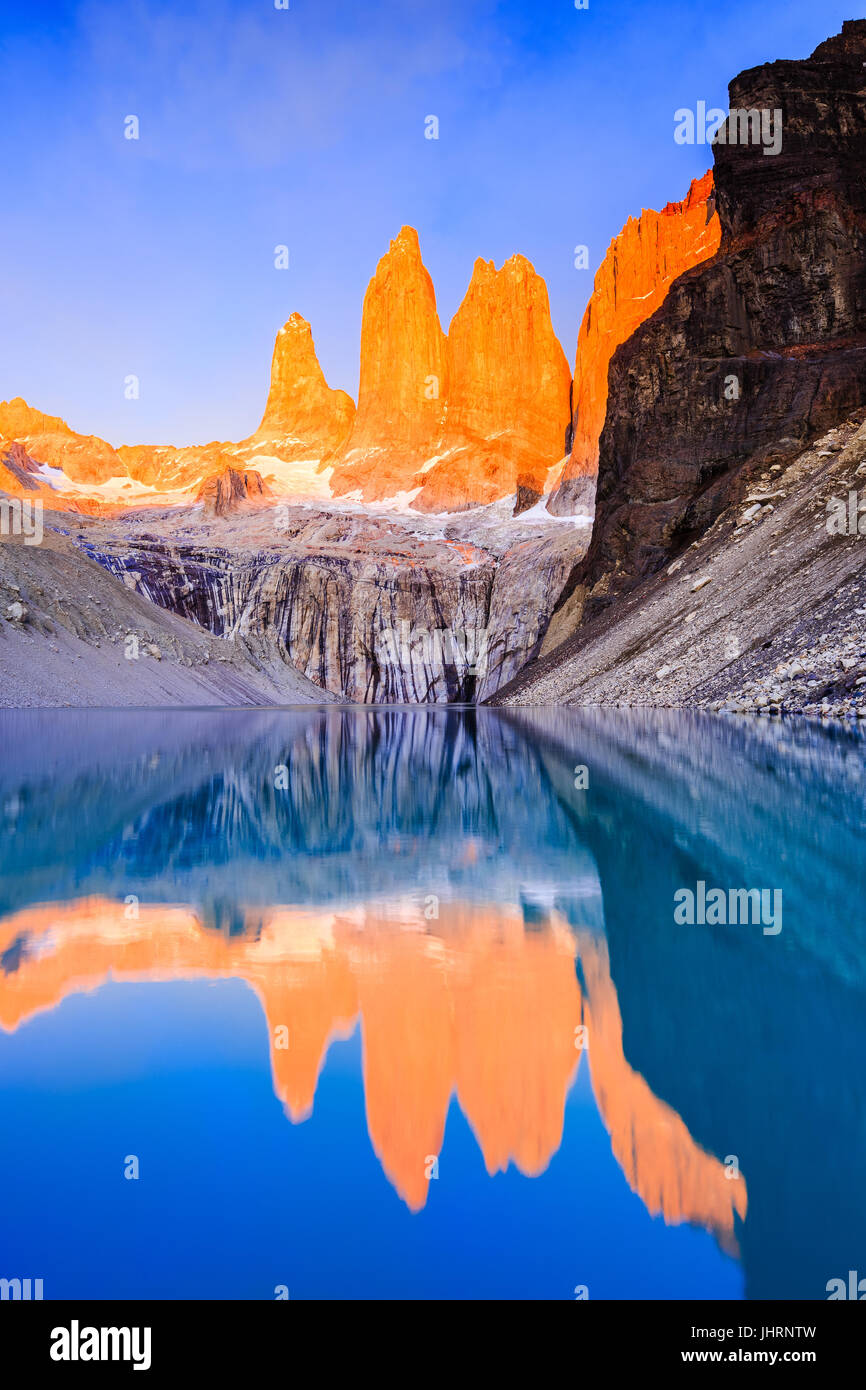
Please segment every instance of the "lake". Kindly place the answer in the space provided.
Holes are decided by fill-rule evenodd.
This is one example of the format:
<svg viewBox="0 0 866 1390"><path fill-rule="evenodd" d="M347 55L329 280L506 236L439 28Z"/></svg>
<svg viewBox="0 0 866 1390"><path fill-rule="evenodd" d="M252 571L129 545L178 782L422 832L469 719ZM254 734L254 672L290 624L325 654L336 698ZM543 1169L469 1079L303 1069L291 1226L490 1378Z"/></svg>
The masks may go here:
<svg viewBox="0 0 866 1390"><path fill-rule="evenodd" d="M0 1158L8 1192L0 1218L0 1278L43 1279L44 1298L826 1298L827 1281L866 1267L863 1173L866 1169L866 876L863 869L866 744L855 729L656 711L329 707L269 711L5 711L0 714ZM725 902L726 914L676 921L677 893ZM779 897L778 931L758 910L762 890Z"/></svg>

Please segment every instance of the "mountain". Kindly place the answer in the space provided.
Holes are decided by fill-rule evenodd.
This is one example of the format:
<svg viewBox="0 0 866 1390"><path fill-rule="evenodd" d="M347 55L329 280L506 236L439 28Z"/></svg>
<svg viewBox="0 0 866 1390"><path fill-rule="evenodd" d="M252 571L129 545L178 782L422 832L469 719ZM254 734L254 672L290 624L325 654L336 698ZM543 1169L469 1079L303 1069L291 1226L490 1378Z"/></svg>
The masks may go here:
<svg viewBox="0 0 866 1390"><path fill-rule="evenodd" d="M570 412L570 371L552 328L546 286L525 257L514 255L497 271L492 261L477 260L467 293L445 336L440 325L432 280L422 261L417 232L405 226L379 264L365 296L361 338L361 371L358 410L353 430L336 463L331 483L335 496L358 493L365 502L379 501L399 493L416 493L412 506L421 511L458 511L513 495L520 484L540 495L549 469L565 454Z"/></svg>
<svg viewBox="0 0 866 1390"><path fill-rule="evenodd" d="M266 474L268 466L278 468L281 463L306 462L310 467L293 472L290 482L302 494L322 491L324 485L312 486L317 467L346 437L354 416L354 402L345 392L329 388L316 355L310 326L299 313L293 313L277 334L273 351L269 392L262 420L254 433L237 443L218 442L182 447L154 445L121 446L117 452L123 471L135 481L159 491L196 489L200 501L202 490L231 468L243 472L245 463L258 462Z"/></svg>
<svg viewBox="0 0 866 1390"><path fill-rule="evenodd" d="M806 60L773 62L744 72L730 84L730 109L784 112L780 152L766 155L758 144L717 143L714 174L721 239L717 256L677 278L660 308L613 354L606 419L601 439L595 524L586 557L575 564L556 604L538 662L495 695L504 703L646 704L850 715L865 713L866 647L861 639L866 580L857 529L834 535L827 516L835 498L846 513L866 474L866 20L848 22Z"/></svg>
<svg viewBox="0 0 866 1390"><path fill-rule="evenodd" d="M380 261L364 298L361 334L359 399L353 427L330 482L335 497L359 491L365 502L381 500L411 487L416 473L436 452L443 424L447 389L445 339L437 312L433 282L421 258L417 231L405 225Z"/></svg>
<svg viewBox="0 0 866 1390"><path fill-rule="evenodd" d="M172 445L121 445L117 449L98 436L78 434L60 417L47 415L28 405L21 397L0 403L0 442L6 449L18 443L36 463L61 471L52 483L62 494L66 484L74 484L71 492L86 510L101 510L100 504L115 499L99 492L109 480L123 480L125 484L139 483L146 488L169 490L186 488L220 466L222 451L236 446L217 443L179 448Z"/></svg>
<svg viewBox="0 0 866 1390"><path fill-rule="evenodd" d="M600 447L596 524L588 554L575 577L593 609L658 570L707 529L744 487L743 465L762 465L801 452L807 442L866 403L866 20L856 20L802 61L777 61L742 72L729 86L731 110L783 111L781 152L768 155L759 143L716 143L714 178L722 242L714 259L687 272L672 285L662 306L617 351L610 366L608 410Z"/></svg>
<svg viewBox="0 0 866 1390"><path fill-rule="evenodd" d="M63 470L67 478L75 482L99 484L126 471L113 447L100 437L76 434L60 417L47 415L31 407L21 397L0 403L0 439L21 444L29 455L41 463Z"/></svg>
<svg viewBox="0 0 866 1390"><path fill-rule="evenodd" d="M544 493L548 469L562 458L566 450L571 404L571 375L564 352L552 328L546 284L526 258L515 254L497 272L493 262L478 259L465 297L451 323L447 339L448 389L447 412L439 451L443 458L424 472L421 491L413 504L422 511L445 511L486 504L525 489L529 502Z"/></svg>
<svg viewBox="0 0 866 1390"><path fill-rule="evenodd" d="M273 352L269 393L262 421L252 439L258 444L267 443L285 461L301 457L325 458L345 440L353 424L355 412L354 402L346 392L329 388L317 357L309 323L299 313L293 313L277 335Z"/></svg>
<svg viewBox="0 0 866 1390"><path fill-rule="evenodd" d="M618 236L614 238L595 277L594 288L579 331L574 376L573 443L559 486L548 507L556 515L592 510L599 455L599 439L605 419L608 390L608 367L614 352L663 302L673 281L689 268L716 254L721 233L715 203L711 170L693 182L684 201L668 203L660 212L644 209L638 218L630 217Z"/></svg>
<svg viewBox="0 0 866 1390"><path fill-rule="evenodd" d="M369 504L402 496L422 512L460 511L517 495L519 511L531 506L547 488L549 471L565 457L571 426L571 381L568 363L552 328L547 288L526 257L514 255L497 271L492 261L477 260L468 290L446 336L439 321L433 282L422 260L417 231L404 226L380 261L365 295L362 319L358 408L344 391L330 389L317 358L310 325L294 312L276 335L267 402L258 430L236 443L216 441L200 445L110 445L97 437L78 435L61 419L43 414L18 399L0 405L0 438L19 442L35 460L62 470L79 508L99 513L133 505L165 506L199 494L204 483L231 468L253 467L284 496L357 496Z"/></svg>
<svg viewBox="0 0 866 1390"><path fill-rule="evenodd" d="M122 445L116 449L98 437L78 435L61 419L37 411L20 398L0 403L0 440L16 441L39 462L61 470L69 482L98 489L111 479L122 479L122 489L136 483L157 493L187 492L222 474L226 467L238 467L255 458L274 464L304 460L312 464L311 474L346 438L354 416L354 402L344 391L330 390L318 362L309 324L295 313L278 332L273 353L270 388L262 421L255 433L238 443L214 441L200 445ZM118 503L162 502L161 496L149 498L133 491L125 499L119 492L109 500ZM96 494L78 499L83 509L100 511L107 499ZM292 479L300 492L306 492L304 473ZM57 485L62 491L64 478L57 479ZM322 492L322 485L308 490Z"/></svg>

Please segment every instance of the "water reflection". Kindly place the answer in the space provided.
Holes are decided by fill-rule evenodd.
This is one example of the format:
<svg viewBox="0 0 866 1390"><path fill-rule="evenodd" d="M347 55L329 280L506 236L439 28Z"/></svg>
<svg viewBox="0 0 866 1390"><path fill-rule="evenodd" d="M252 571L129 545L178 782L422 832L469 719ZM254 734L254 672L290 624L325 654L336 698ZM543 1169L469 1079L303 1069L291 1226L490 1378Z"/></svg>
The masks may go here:
<svg viewBox="0 0 866 1390"><path fill-rule="evenodd" d="M274 1089L293 1122L311 1115L318 1077L331 1040L348 1037L360 1019L364 1041L364 1084L369 1137L389 1179L412 1211L425 1205L429 1188L428 1166L441 1150L450 1098L455 1093L491 1175L513 1164L528 1177L543 1173L561 1143L566 1096L585 1052L601 1114L629 1184L653 1214L710 1228L733 1250L733 1214L746 1215L746 1182L726 1182L721 1164L695 1146L681 1120L626 1063L622 1049L622 1025L603 940L588 932L573 933L557 912L531 933L516 909L444 904L435 932L409 902L385 904L341 914L288 908L257 915L240 936L210 934L190 910L142 907L131 921L127 905L89 898L78 903L23 910L1 924L0 945L5 974L0 986L0 1026L10 1032L40 1010L55 1007L68 993L95 989L106 982L239 978L257 994L267 1023Z"/></svg>
<svg viewBox="0 0 866 1390"><path fill-rule="evenodd" d="M4 819L0 932L0 1027L11 1040L70 997L113 983L240 980L254 992L266 1023L273 1089L291 1122L316 1121L317 1092L334 1046L359 1031L368 1142L408 1213L426 1209L455 1099L491 1176L512 1168L534 1183L554 1182L551 1163L562 1148L569 1096L584 1068L617 1170L651 1216L711 1232L720 1249L743 1260L747 1295L823 1297L826 1280L856 1264L865 1231L858 1186L866 1148L863 922L855 907L866 763L857 737L661 715L641 717L562 712L330 711L269 714L5 715L0 802ZM748 929L677 928L672 917L673 891L699 877L733 886L773 883L785 892L785 929L778 941ZM624 1259L639 1259L644 1235L608 1198ZM591 770L588 791L574 788L578 763ZM333 1142L357 1143L342 1119ZM22 1134L7 1139L20 1157L28 1146Z"/></svg>

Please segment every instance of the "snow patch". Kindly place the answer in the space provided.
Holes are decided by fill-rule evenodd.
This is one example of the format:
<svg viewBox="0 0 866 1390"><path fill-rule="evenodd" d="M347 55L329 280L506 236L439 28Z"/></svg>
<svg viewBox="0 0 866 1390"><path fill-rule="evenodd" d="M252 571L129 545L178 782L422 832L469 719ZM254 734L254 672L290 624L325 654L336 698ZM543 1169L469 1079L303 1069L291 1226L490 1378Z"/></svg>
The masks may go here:
<svg viewBox="0 0 866 1390"><path fill-rule="evenodd" d="M34 471L33 476L38 477L54 490L62 490L67 482L66 476L62 469L48 465L40 462Z"/></svg>
<svg viewBox="0 0 866 1390"><path fill-rule="evenodd" d="M556 523L563 523L578 526L591 525L594 519L592 515L583 513L559 516L551 513L547 510L547 504L552 494L548 493L541 497L537 503L512 519L517 523L531 522ZM512 505L515 499L511 499Z"/></svg>
<svg viewBox="0 0 866 1390"><path fill-rule="evenodd" d="M265 481L274 486L274 490L287 497L300 497L325 501L331 501L330 480L334 469L330 467L318 473L320 458L301 459L288 462L272 454L263 453L253 455L246 461L245 468L260 472Z"/></svg>

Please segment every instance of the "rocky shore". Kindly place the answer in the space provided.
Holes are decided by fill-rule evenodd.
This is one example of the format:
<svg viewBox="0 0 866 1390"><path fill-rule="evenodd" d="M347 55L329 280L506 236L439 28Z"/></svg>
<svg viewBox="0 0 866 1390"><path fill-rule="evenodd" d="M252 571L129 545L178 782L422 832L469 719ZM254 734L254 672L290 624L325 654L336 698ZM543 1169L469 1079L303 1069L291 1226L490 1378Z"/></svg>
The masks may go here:
<svg viewBox="0 0 866 1390"><path fill-rule="evenodd" d="M866 698L866 535L832 530L839 506L866 488L866 410L861 410L802 452L742 477L738 497L718 516L713 526L657 575L584 623L571 638L549 651L491 698L491 704L516 705L553 704L705 708L713 711L799 713L821 717L856 717Z"/></svg>

